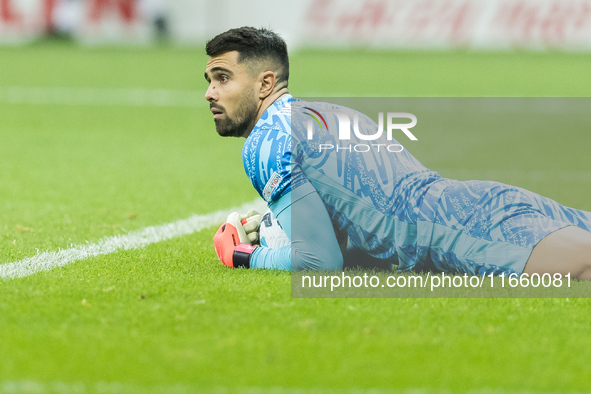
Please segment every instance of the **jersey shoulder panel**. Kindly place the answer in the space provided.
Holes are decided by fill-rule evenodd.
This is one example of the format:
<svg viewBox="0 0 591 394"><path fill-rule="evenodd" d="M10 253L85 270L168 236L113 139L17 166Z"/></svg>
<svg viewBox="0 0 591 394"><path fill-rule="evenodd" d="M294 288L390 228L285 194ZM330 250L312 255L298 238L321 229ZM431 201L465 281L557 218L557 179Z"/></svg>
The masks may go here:
<svg viewBox="0 0 591 394"><path fill-rule="evenodd" d="M242 158L245 171L251 182L261 197L269 203L275 201L292 189L290 184L291 176L291 112L290 108L291 96L287 95L278 100L265 111L251 132L244 145L242 152Z"/></svg>

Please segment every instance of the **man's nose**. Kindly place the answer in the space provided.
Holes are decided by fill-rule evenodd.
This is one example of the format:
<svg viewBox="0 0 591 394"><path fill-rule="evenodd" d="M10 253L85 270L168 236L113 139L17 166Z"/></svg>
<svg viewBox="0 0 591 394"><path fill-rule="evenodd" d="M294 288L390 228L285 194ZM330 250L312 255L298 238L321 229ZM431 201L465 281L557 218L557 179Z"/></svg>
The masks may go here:
<svg viewBox="0 0 591 394"><path fill-rule="evenodd" d="M217 93L214 87L210 84L205 94L205 99L210 102L215 101L217 101L218 97Z"/></svg>

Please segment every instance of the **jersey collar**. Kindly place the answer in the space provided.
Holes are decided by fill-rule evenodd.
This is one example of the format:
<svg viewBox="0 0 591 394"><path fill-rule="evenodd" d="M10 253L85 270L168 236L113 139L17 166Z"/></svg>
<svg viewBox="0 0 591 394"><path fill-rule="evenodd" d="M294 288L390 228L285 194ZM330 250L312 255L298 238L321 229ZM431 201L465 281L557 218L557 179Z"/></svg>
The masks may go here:
<svg viewBox="0 0 591 394"><path fill-rule="evenodd" d="M274 115L281 110L289 107L293 98L292 94L285 94L278 99L272 104L267 108L261 117L257 122L255 126L255 129L264 125L265 124L271 123Z"/></svg>

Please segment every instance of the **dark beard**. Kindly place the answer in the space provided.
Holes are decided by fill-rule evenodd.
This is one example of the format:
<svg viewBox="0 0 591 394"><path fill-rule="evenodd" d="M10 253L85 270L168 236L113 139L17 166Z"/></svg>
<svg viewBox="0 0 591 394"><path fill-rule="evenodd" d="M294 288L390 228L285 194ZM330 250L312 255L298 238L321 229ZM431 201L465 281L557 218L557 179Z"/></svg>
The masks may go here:
<svg viewBox="0 0 591 394"><path fill-rule="evenodd" d="M257 111L257 102L245 96L240 104L236 113L233 118L230 118L226 112L225 115L222 119L215 119L216 130L221 137L241 137L247 134L256 117Z"/></svg>

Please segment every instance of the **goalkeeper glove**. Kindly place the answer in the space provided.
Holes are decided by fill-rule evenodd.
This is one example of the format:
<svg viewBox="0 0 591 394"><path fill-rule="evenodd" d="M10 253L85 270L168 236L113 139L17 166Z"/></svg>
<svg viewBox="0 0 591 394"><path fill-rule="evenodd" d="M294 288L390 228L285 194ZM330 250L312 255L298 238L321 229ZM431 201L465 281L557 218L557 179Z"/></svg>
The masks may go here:
<svg viewBox="0 0 591 394"><path fill-rule="evenodd" d="M251 242L255 242L258 238L258 227L260 224L260 214L253 210L244 215L234 212L229 215L226 222L220 226L213 238L214 246L219 260L228 267L235 268L241 267L250 268L250 258L256 246L251 245Z"/></svg>
<svg viewBox="0 0 591 394"><path fill-rule="evenodd" d="M240 215L240 220L246 236L248 240L242 237L238 228L241 242L247 242L253 245L259 245L259 230L262 219L262 215L257 211L253 209L250 209L247 214Z"/></svg>

